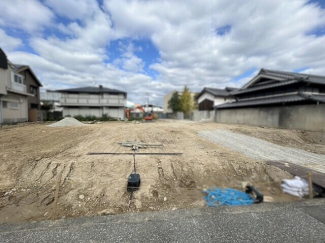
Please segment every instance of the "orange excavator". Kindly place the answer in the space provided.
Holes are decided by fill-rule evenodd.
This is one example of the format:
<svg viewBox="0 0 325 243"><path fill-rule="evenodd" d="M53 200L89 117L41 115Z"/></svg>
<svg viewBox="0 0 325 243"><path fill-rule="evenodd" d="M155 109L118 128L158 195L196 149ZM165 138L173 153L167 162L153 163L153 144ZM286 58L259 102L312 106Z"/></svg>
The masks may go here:
<svg viewBox="0 0 325 243"><path fill-rule="evenodd" d="M143 116L144 120L147 121L153 121L154 117L154 115L153 111L149 112L145 112L145 111L142 106L135 106L137 107L129 108L125 108L125 110L127 118L128 119L130 118L130 114L131 110L139 109L144 115Z"/></svg>

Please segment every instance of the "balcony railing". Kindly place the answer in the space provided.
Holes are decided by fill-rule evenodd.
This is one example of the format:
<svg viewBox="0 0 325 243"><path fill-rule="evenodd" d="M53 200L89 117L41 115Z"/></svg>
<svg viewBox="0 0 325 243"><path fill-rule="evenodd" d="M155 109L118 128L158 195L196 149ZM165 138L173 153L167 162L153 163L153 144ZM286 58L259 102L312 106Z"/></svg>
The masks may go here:
<svg viewBox="0 0 325 243"><path fill-rule="evenodd" d="M22 84L12 81L11 80L11 85L10 89L16 91L26 93L26 86Z"/></svg>
<svg viewBox="0 0 325 243"><path fill-rule="evenodd" d="M71 105L90 106L105 106L109 105L116 106L124 106L125 100L123 99L100 99L82 98L61 98L60 101L61 105Z"/></svg>

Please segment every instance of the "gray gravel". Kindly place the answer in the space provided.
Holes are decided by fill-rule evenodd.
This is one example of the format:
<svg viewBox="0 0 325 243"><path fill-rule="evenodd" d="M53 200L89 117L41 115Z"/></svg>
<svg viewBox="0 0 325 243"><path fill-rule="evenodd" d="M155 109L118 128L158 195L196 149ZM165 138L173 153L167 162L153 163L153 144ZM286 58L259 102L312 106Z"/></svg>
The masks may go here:
<svg viewBox="0 0 325 243"><path fill-rule="evenodd" d="M54 127L61 127L78 126L82 126L86 125L80 122L74 118L71 117L67 117L63 119L50 125L47 126Z"/></svg>
<svg viewBox="0 0 325 243"><path fill-rule="evenodd" d="M245 154L248 157L258 160L274 160L285 161L293 163L299 165L305 166L321 172L325 173L325 155L321 155L313 153L298 149L285 147L271 143L261 139L256 138L241 134L235 133L225 130L218 129L220 130L208 131L203 131L199 132L199 136L203 137L212 142L217 143L232 150Z"/></svg>

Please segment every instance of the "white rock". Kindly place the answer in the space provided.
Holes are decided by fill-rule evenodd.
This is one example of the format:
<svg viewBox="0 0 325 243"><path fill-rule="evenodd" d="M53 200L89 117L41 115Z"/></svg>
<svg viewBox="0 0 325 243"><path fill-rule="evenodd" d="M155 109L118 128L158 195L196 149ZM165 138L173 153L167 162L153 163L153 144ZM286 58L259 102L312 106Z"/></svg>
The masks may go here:
<svg viewBox="0 0 325 243"><path fill-rule="evenodd" d="M82 195L79 195L79 199L83 200L84 199L84 195L80 194Z"/></svg>
<svg viewBox="0 0 325 243"><path fill-rule="evenodd" d="M168 201L167 200L167 197L164 197L164 202Z"/></svg>

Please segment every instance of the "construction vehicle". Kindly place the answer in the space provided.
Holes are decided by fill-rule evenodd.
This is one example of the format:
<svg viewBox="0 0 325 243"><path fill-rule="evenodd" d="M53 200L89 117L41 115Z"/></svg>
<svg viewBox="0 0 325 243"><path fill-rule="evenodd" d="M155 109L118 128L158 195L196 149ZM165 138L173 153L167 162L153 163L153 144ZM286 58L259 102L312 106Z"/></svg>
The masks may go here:
<svg viewBox="0 0 325 243"><path fill-rule="evenodd" d="M125 110L127 118L128 119L130 118L130 114L131 110L139 109L143 114L143 117L145 121L153 121L154 119L154 115L153 110L150 112L146 112L143 108L142 106L137 106L135 107L129 108L125 108Z"/></svg>

